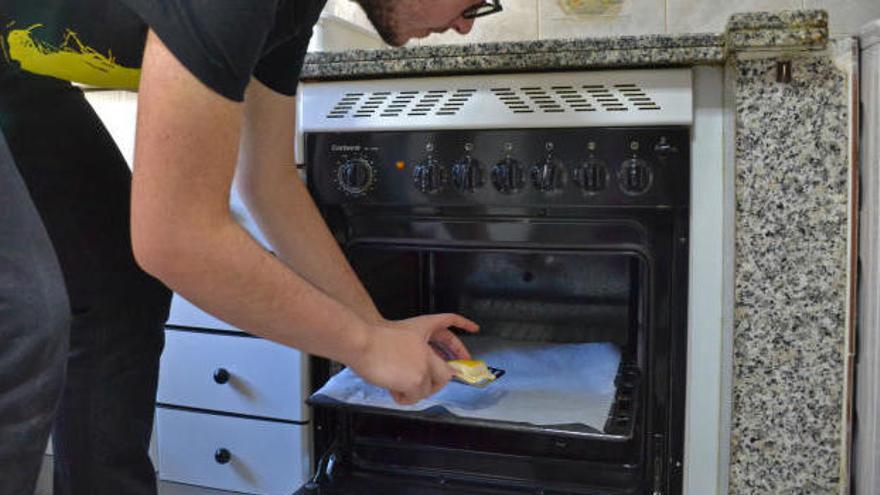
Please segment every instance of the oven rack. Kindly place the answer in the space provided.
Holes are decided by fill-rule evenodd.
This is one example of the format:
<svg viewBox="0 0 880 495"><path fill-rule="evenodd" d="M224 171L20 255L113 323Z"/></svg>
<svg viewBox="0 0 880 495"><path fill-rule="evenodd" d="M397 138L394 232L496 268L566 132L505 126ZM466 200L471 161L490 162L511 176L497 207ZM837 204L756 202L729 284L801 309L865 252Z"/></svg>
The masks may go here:
<svg viewBox="0 0 880 495"><path fill-rule="evenodd" d="M626 360L620 363L615 380L617 391L604 427L603 431L581 424L545 425L460 417L436 407L421 411L403 411L342 402L315 394L306 401L312 407L330 409L353 414L366 414L461 426L492 428L524 433L577 439L622 442L630 441L633 437L638 418L641 376L638 366L633 362Z"/></svg>

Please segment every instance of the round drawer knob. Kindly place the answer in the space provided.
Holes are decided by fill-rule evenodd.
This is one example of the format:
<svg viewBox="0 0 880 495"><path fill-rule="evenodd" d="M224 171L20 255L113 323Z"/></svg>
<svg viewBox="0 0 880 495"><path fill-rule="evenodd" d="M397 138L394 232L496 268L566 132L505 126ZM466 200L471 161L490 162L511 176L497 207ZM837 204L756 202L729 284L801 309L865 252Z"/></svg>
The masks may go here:
<svg viewBox="0 0 880 495"><path fill-rule="evenodd" d="M224 384L228 382L230 378L230 373L224 368L219 368L214 372L213 377L214 381L218 384Z"/></svg>
<svg viewBox="0 0 880 495"><path fill-rule="evenodd" d="M224 448L218 448L215 452L214 457L215 461L219 464L226 464L230 462L231 458L231 453L228 449Z"/></svg>

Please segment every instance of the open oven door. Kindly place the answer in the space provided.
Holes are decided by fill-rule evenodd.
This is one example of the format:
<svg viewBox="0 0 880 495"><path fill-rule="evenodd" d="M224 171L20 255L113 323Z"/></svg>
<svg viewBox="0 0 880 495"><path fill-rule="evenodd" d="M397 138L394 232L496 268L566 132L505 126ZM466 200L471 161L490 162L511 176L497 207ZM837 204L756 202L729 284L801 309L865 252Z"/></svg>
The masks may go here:
<svg viewBox="0 0 880 495"><path fill-rule="evenodd" d="M600 439L598 433L591 441L563 431L556 435L546 431L534 436L522 431L485 427L468 422L459 425L445 417L433 422L428 418L417 419L348 411L341 420L340 410L317 408L318 415L337 414L337 421L362 423L348 431L358 430L359 439L336 439L319 461L314 476L295 495L425 495L474 494L511 495L540 493L550 495L643 495L651 480L646 479L644 461L608 463L610 458L624 459L632 454L632 435L620 435L618 439ZM436 441L436 433L455 438L472 437L474 447L486 441L498 442L497 450L468 450L464 445L445 446ZM386 425L399 437L392 440L378 436L369 438L370 430L385 429ZM524 437L531 437L535 444L526 447L534 455L522 455L512 443L522 444ZM433 445L417 443L426 437ZM640 435L638 426L634 433Z"/></svg>
<svg viewBox="0 0 880 495"><path fill-rule="evenodd" d="M574 451L569 459L562 456L554 458L482 451L466 451L459 447L417 445L405 439L398 444L377 438L368 439L353 449L336 444L320 459L314 476L295 495L425 495L474 494L511 495L540 493L550 495L642 495L652 480L646 480L643 462L607 464L608 456L627 457L632 445L625 441L608 444L600 440L579 443L564 436L543 436L535 439L534 450L562 452L570 447ZM495 431L492 435L505 450L510 448L511 440L521 442L522 432ZM396 417L394 428L431 430L438 427L423 419L406 425L406 421ZM455 425L450 436L457 436L462 432L474 432L475 443L479 443L480 434L486 435L487 430L471 425ZM597 451L592 456L581 449L590 445ZM365 422L379 422L388 418L373 417ZM559 483L559 479L567 479L568 483ZM440 428L450 429L448 423Z"/></svg>
<svg viewBox="0 0 880 495"><path fill-rule="evenodd" d="M550 219L517 224L504 222L480 226L480 234L493 242L461 242L477 230L472 222L438 222L429 220L409 224L407 233L429 231L432 242L420 242L416 235L389 244L387 236L361 237L344 248L356 272L386 317L398 319L428 312L458 312L481 322L482 332L528 342L612 342L622 350L615 380L615 400L604 423L596 428L565 425L545 426L457 417L435 411L397 411L312 398L317 467L313 478L295 494L368 495L500 494L605 495L641 494L654 483L655 469L649 460L663 458L669 439L644 432L664 430L650 411L661 409L649 392L657 386L641 374L659 363L648 363L649 346L666 344L671 313L666 298L672 293L669 246L652 246L651 228L670 228L668 221L653 217L648 230L638 223L607 218L601 221L583 220L575 233ZM333 373L325 360L317 359L312 371L317 391ZM510 241L540 236L544 245ZM438 231L458 242L437 243Z"/></svg>
<svg viewBox="0 0 880 495"><path fill-rule="evenodd" d="M438 478L427 478L403 474L397 475L377 475L365 473L345 473L330 479L309 482L293 495L452 495L519 495L540 493L546 495L568 495L572 493L595 495L634 495L643 493L637 488L622 491L618 489L602 490L591 492L570 492L536 489L532 487L515 487L503 488L486 486L476 483L464 483Z"/></svg>

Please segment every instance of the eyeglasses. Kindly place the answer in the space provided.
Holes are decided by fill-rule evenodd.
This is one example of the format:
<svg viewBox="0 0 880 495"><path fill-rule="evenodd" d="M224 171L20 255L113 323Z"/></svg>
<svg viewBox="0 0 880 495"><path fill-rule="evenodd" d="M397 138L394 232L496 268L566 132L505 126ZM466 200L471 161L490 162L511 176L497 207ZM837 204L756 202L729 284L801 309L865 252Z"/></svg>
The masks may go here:
<svg viewBox="0 0 880 495"><path fill-rule="evenodd" d="M462 17L466 19L471 19L496 13L503 10L499 0L492 0L490 1L486 1L481 4L470 7L462 13Z"/></svg>

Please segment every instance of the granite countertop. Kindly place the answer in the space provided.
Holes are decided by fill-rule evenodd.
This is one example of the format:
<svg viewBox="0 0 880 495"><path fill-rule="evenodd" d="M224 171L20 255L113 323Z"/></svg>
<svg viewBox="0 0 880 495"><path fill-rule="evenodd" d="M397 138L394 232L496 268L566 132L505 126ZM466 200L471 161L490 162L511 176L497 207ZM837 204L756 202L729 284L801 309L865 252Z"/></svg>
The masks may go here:
<svg viewBox="0 0 880 495"><path fill-rule="evenodd" d="M737 14L732 17L724 33L631 36L457 45L428 46L409 48L310 53L306 58L301 76L302 80L328 80L430 75L468 74L491 72L523 72L527 71L627 67L666 67L723 64L731 52L746 49L818 49L826 46L828 39L828 15L822 10L798 10L773 13L757 13Z"/></svg>
<svg viewBox="0 0 880 495"><path fill-rule="evenodd" d="M314 53L307 56L302 75L302 79L341 79L376 76L388 76L418 74L460 74L488 72L517 72L539 69L544 70L595 67L718 64L724 61L724 36L719 34L694 34L690 35L657 35L567 40L553 40L501 43L486 43L467 45L447 45L397 49Z"/></svg>

